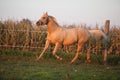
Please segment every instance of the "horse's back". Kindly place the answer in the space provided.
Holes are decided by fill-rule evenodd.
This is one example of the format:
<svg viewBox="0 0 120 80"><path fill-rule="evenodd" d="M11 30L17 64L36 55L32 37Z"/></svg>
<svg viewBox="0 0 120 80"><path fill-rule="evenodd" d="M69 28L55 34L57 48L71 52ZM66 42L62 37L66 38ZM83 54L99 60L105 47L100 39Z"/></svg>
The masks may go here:
<svg viewBox="0 0 120 80"><path fill-rule="evenodd" d="M78 28L77 32L78 38L79 43L84 43L88 40L89 36L89 32L85 29L81 28Z"/></svg>
<svg viewBox="0 0 120 80"><path fill-rule="evenodd" d="M64 33L63 31L64 35L64 39L63 44L65 45L69 45L74 43L77 42L77 29L76 28L72 28L70 29L64 29Z"/></svg>
<svg viewBox="0 0 120 80"><path fill-rule="evenodd" d="M64 42L63 44L68 45L66 44L71 44L77 42L81 44L82 43L84 43L88 40L89 36L89 32L86 30L82 28L72 28L70 29L65 29L65 33Z"/></svg>

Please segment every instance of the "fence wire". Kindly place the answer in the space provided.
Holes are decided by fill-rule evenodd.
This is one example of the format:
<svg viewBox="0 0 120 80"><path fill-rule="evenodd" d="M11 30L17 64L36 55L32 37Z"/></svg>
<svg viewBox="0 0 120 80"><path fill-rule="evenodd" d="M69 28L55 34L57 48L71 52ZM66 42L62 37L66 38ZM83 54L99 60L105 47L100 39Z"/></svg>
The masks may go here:
<svg viewBox="0 0 120 80"><path fill-rule="evenodd" d="M47 31L43 31L29 30L14 30L4 29L0 29L0 49L5 49L12 48L16 49L14 48L29 49L38 49L43 47L45 42L46 32Z"/></svg>
<svg viewBox="0 0 120 80"><path fill-rule="evenodd" d="M27 30L16 30L4 29L0 29L0 49L17 49L26 50L24 49L33 50L40 50L44 47L46 39L47 32L46 31L30 30L31 29ZM112 53L120 54L120 35L112 35L110 38L109 47L109 51L107 52ZM91 45L95 47L90 50L94 53L97 52L99 53L103 51L103 42L99 41L101 42L97 42L97 44L93 44ZM63 50L63 51L68 52L75 51L75 49L76 45L71 45L71 46L66 49L65 47ZM83 48L82 51L85 51L85 48Z"/></svg>

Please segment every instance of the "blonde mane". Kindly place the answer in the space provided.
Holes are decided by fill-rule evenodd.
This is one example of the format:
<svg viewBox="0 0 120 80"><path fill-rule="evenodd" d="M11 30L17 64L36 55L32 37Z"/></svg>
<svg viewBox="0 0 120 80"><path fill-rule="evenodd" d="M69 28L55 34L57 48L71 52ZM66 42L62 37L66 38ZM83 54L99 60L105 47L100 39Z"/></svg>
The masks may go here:
<svg viewBox="0 0 120 80"><path fill-rule="evenodd" d="M49 16L58 27L59 25L55 17L51 16Z"/></svg>

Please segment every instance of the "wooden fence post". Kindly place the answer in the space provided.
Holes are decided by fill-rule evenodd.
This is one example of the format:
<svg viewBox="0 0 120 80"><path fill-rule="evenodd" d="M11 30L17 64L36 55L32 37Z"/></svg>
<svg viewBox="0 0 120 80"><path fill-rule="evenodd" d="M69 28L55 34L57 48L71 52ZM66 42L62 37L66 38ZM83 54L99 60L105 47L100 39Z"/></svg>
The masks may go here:
<svg viewBox="0 0 120 80"><path fill-rule="evenodd" d="M105 25L105 33L107 37L107 39L105 41L105 46L104 57L104 61L106 65L108 51L108 40L109 30L110 24L110 20L106 20Z"/></svg>
<svg viewBox="0 0 120 80"><path fill-rule="evenodd" d="M105 32L107 36L109 33L109 32L110 20L106 20L105 25Z"/></svg>

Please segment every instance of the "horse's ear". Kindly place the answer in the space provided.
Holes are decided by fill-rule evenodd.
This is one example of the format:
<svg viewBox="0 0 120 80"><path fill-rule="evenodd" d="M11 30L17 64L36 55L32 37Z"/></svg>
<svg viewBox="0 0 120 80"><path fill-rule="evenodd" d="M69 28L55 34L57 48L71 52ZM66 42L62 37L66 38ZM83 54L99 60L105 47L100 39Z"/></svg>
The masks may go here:
<svg viewBox="0 0 120 80"><path fill-rule="evenodd" d="M46 12L46 15L48 15L48 12Z"/></svg>

